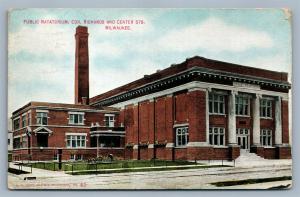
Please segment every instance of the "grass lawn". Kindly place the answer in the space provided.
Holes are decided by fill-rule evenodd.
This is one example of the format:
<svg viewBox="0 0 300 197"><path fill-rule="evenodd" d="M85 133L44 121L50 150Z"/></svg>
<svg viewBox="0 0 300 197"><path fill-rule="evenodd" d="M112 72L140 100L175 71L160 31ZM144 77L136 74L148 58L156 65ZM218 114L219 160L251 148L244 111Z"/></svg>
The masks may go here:
<svg viewBox="0 0 300 197"><path fill-rule="evenodd" d="M125 168L133 168L144 167L165 166L170 166L187 165L191 165L195 164L194 162L182 161L178 161L150 160L152 161L146 160L121 160L117 161L109 162L105 162L89 163L84 161L72 162L63 162L62 165L62 170L67 171L71 171L73 167L73 171L84 170L108 169ZM37 163L26 164L24 164L28 166L32 165L33 168L37 168L55 171L59 170L59 167L58 162L35 162Z"/></svg>
<svg viewBox="0 0 300 197"><path fill-rule="evenodd" d="M89 163L85 161L67 162L62 163L62 170L69 174L77 175L88 174L98 174L111 173L132 172L156 171L173 170L178 170L199 168L221 167L221 165L217 166L209 166L198 164L194 162L185 161L179 160L174 161L156 160L120 160L116 161L110 162L105 162ZM23 164L28 166L32 165L33 168L37 168L49 170L54 171L58 171L59 167L58 162L35 162L37 163ZM230 166L222 166L225 167L232 167Z"/></svg>

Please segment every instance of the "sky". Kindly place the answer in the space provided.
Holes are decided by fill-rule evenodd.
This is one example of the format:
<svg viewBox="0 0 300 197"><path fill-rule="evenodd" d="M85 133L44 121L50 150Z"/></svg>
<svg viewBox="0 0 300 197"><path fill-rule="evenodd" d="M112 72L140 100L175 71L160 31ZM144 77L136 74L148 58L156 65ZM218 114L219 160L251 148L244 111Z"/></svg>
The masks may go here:
<svg viewBox="0 0 300 197"><path fill-rule="evenodd" d="M175 63L180 63L196 55L212 59L277 71L288 72L290 78L292 69L291 48L291 15L289 11L280 9L17 9L10 11L8 25L8 117L15 110L31 101L38 101L68 103L74 103L75 47L75 28L79 25L70 23L74 20L103 20L143 20L144 24L140 25L132 24L129 31L115 31L105 30L105 24L88 24L89 38L90 97L92 97L152 73L159 69L164 69ZM23 20L68 20L69 24L26 24Z"/></svg>

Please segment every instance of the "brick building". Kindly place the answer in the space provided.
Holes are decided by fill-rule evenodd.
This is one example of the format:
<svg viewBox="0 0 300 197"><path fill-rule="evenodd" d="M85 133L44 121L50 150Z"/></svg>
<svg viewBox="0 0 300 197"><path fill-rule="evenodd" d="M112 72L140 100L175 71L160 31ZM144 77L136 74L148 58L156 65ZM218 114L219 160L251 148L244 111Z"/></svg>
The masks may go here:
<svg viewBox="0 0 300 197"><path fill-rule="evenodd" d="M14 112L12 117L14 134L14 158L18 159L24 155L29 155L34 160L50 160L56 157L58 150L62 151L63 159L85 159L89 157L112 154L123 159L150 159L154 158L170 160L177 159L189 160L224 159L234 159L246 150L266 158L275 159L291 158L291 149L289 142L288 94L291 87L286 73L248 67L204 58L196 56L181 63L172 65L167 68L97 96L89 98L89 85L88 34L86 27L79 26L76 30L75 85L75 104L63 104L32 102Z"/></svg>

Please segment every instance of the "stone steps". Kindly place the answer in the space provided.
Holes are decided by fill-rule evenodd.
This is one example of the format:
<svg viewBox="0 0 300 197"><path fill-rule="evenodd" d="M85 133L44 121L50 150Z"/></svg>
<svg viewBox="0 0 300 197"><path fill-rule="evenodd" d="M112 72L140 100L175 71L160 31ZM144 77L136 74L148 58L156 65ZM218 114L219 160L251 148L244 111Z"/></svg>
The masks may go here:
<svg viewBox="0 0 300 197"><path fill-rule="evenodd" d="M265 161L267 160L259 156L254 153L246 152L241 152L239 157L236 160L236 162L252 162L256 161L255 162Z"/></svg>

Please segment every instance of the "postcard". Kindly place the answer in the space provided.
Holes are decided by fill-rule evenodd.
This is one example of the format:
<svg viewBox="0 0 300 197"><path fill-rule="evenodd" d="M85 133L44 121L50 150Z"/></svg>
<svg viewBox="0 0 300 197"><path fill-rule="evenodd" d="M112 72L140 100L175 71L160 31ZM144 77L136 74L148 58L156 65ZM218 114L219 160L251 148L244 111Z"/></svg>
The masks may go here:
<svg viewBox="0 0 300 197"><path fill-rule="evenodd" d="M78 189L83 190L96 189L100 190L177 189L181 190L198 189L288 189L292 187L292 147L291 106L292 84L291 11L286 9L80 9L11 9L8 14L8 189Z"/></svg>

